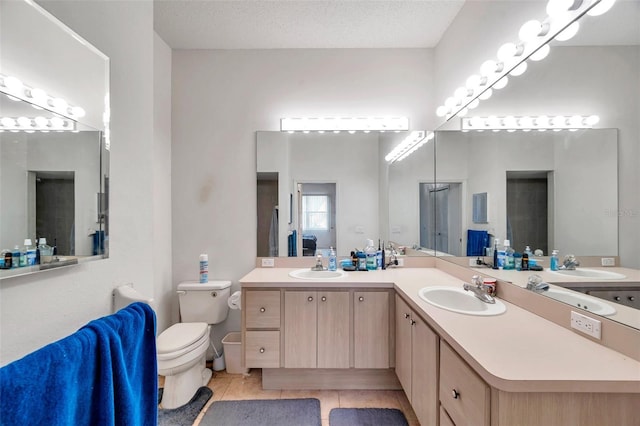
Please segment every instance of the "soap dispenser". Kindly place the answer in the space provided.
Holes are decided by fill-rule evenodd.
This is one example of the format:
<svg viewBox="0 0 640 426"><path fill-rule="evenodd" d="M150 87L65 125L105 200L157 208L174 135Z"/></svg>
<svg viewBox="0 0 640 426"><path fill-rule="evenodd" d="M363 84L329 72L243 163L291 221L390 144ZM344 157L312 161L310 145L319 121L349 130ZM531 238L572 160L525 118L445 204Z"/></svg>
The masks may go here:
<svg viewBox="0 0 640 426"><path fill-rule="evenodd" d="M329 257L328 264L328 270L331 271L336 271L337 269L337 263L336 252L334 248L330 247Z"/></svg>

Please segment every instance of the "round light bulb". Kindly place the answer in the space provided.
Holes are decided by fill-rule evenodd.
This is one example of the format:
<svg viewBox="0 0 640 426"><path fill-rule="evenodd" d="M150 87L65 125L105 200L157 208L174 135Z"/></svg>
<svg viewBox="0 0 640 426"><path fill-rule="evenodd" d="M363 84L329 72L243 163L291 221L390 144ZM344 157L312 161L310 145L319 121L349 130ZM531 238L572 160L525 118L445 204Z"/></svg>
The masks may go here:
<svg viewBox="0 0 640 426"><path fill-rule="evenodd" d="M486 84L486 79L482 80L484 78L476 74L474 74L467 78L466 83L466 87L469 89L474 90L482 85L483 85L483 80Z"/></svg>
<svg viewBox="0 0 640 426"><path fill-rule="evenodd" d="M544 44L546 45L541 46L538 50L528 57L533 61L539 61L547 57L550 51L550 47L549 44Z"/></svg>
<svg viewBox="0 0 640 426"><path fill-rule="evenodd" d="M492 94L492 89L490 88L488 89L486 89L483 93L478 96L478 99L482 100L486 100L490 98Z"/></svg>
<svg viewBox="0 0 640 426"><path fill-rule="evenodd" d="M519 31L519 37L521 41L525 42L529 42L533 40L539 36L544 35L544 26L540 21L536 20L531 20L526 22L521 27Z"/></svg>
<svg viewBox="0 0 640 426"><path fill-rule="evenodd" d="M14 93L18 93L22 91L24 86L23 85L21 81L17 78L12 76L8 76L4 78L4 85L8 90L9 92Z"/></svg>
<svg viewBox="0 0 640 426"><path fill-rule="evenodd" d="M523 45L517 45L513 43L504 43L499 49L497 53L498 59L503 62L508 62L519 56L523 53L524 47Z"/></svg>
<svg viewBox="0 0 640 426"><path fill-rule="evenodd" d="M508 82L508 78L509 77L505 76L496 81L492 87L494 89L500 90L507 86Z"/></svg>
<svg viewBox="0 0 640 426"><path fill-rule="evenodd" d="M489 116L486 121L488 126L494 128L499 126L499 121L498 117L491 115L493 116Z"/></svg>
<svg viewBox="0 0 640 426"><path fill-rule="evenodd" d="M22 116L20 117L18 117L16 121L17 121L18 125L22 127L30 127L31 125L31 121L29 118Z"/></svg>
<svg viewBox="0 0 640 426"><path fill-rule="evenodd" d="M521 127L524 129L531 129L529 128L533 127L533 121L531 117L525 116L523 118L522 116L519 120L520 127Z"/></svg>
<svg viewBox="0 0 640 426"><path fill-rule="evenodd" d="M528 66L526 62L523 62L520 64L512 70L511 69L510 75L515 76L519 76L521 75L527 70Z"/></svg>
<svg viewBox="0 0 640 426"><path fill-rule="evenodd" d="M545 128L549 127L549 119L547 116L543 115L538 117L535 120L536 127Z"/></svg>
<svg viewBox="0 0 640 426"><path fill-rule="evenodd" d="M52 127L59 128L63 126L64 122L60 117L54 117L50 119L50 120Z"/></svg>
<svg viewBox="0 0 640 426"><path fill-rule="evenodd" d="M444 106L439 106L436 110L436 115L439 117L443 117L448 113L449 109L449 108L443 105Z"/></svg>
<svg viewBox="0 0 640 426"><path fill-rule="evenodd" d="M555 116L551 121L553 127L562 128L566 126L566 118L563 116Z"/></svg>
<svg viewBox="0 0 640 426"><path fill-rule="evenodd" d="M5 127L14 127L15 125L15 120L11 118L7 117L3 117L0 121L0 124Z"/></svg>
<svg viewBox="0 0 640 426"><path fill-rule="evenodd" d="M457 114L458 116L463 117L467 115L469 110L467 109L469 108L462 108Z"/></svg>
<svg viewBox="0 0 640 426"><path fill-rule="evenodd" d="M601 0L600 3L599 3L588 11L587 14L591 16L598 16L603 14L607 12L614 4L616 0Z"/></svg>
<svg viewBox="0 0 640 426"><path fill-rule="evenodd" d="M458 105L459 101L455 98L454 97L450 97L445 100L445 106L451 108L452 108L457 105Z"/></svg>
<svg viewBox="0 0 640 426"><path fill-rule="evenodd" d="M476 98L467 105L467 108L470 109L474 109L478 107L480 102L478 102L480 101Z"/></svg>
<svg viewBox="0 0 640 426"><path fill-rule="evenodd" d="M85 110L81 107L76 106L71 108L71 114L77 117L84 117L86 114Z"/></svg>
<svg viewBox="0 0 640 426"><path fill-rule="evenodd" d="M579 22L576 21L571 24L555 36L555 39L559 41L565 41L569 40L574 37L577 33L580 27L579 26Z"/></svg>
<svg viewBox="0 0 640 426"><path fill-rule="evenodd" d="M514 129L517 125L515 117L511 116L506 116L508 117L504 117L503 122L504 127L511 129Z"/></svg>
<svg viewBox="0 0 640 426"><path fill-rule="evenodd" d="M473 127L475 128L479 128L484 127L484 122L481 117L479 117L475 116L469 120L469 124Z"/></svg>
<svg viewBox="0 0 640 426"><path fill-rule="evenodd" d="M583 127L583 117L578 115L575 115L569 118L569 122L570 126L575 127Z"/></svg>
<svg viewBox="0 0 640 426"><path fill-rule="evenodd" d="M46 127L48 123L48 120L45 118L41 116L38 116L34 118L34 121L38 127Z"/></svg>
<svg viewBox="0 0 640 426"><path fill-rule="evenodd" d="M585 119L586 124L590 126L592 126L598 123L600 119L599 116L595 115L591 115Z"/></svg>
<svg viewBox="0 0 640 426"><path fill-rule="evenodd" d="M457 98L461 100L465 100L464 99L472 94L468 88L464 87L459 87L454 93L455 98Z"/></svg>
<svg viewBox="0 0 640 426"><path fill-rule="evenodd" d="M549 0L546 7L546 11L549 16L554 17L560 17L567 13L574 5L574 0Z"/></svg>
<svg viewBox="0 0 640 426"><path fill-rule="evenodd" d="M493 60L486 60L481 66L480 71L482 75L486 76L490 76L494 74L499 71L499 67L497 62Z"/></svg>

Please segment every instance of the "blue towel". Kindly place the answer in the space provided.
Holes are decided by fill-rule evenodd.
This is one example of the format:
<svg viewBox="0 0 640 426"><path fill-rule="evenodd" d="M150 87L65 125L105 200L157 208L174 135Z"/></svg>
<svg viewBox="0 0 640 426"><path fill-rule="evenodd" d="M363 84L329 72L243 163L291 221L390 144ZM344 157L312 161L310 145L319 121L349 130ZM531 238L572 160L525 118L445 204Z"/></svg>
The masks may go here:
<svg viewBox="0 0 640 426"><path fill-rule="evenodd" d="M489 240L488 231L474 230L469 229L467 232L467 256L485 256L485 248L488 247Z"/></svg>
<svg viewBox="0 0 640 426"><path fill-rule="evenodd" d="M157 425L157 367L155 337L155 314L147 304L134 303L114 314L92 321L70 336L48 345L0 369L0 424L7 425Z"/></svg>

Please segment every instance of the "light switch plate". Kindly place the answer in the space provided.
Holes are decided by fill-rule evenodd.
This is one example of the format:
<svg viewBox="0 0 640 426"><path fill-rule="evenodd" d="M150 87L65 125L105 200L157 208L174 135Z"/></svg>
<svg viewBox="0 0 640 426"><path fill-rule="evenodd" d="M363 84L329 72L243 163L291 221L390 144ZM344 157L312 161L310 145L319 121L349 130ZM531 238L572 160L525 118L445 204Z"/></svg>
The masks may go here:
<svg viewBox="0 0 640 426"><path fill-rule="evenodd" d="M601 266L615 266L615 259L613 258L603 258L605 257L601 258Z"/></svg>
<svg viewBox="0 0 640 426"><path fill-rule="evenodd" d="M571 328L575 329L579 331L597 339L601 339L601 321L586 316L574 311L571 311Z"/></svg>
<svg viewBox="0 0 640 426"><path fill-rule="evenodd" d="M274 267L274 258L263 258L262 257L261 262L262 267Z"/></svg>

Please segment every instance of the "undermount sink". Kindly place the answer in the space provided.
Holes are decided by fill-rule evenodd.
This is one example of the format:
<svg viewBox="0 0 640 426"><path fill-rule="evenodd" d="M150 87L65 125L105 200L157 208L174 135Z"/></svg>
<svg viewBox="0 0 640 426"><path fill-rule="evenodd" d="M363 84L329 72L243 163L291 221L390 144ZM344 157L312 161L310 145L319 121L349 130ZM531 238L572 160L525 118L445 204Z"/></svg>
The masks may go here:
<svg viewBox="0 0 640 426"><path fill-rule="evenodd" d="M600 270L584 268L578 268L574 270L563 270L551 271L551 272L567 276L570 276L582 278L598 279L613 280L618 280L627 278L622 274L614 272Z"/></svg>
<svg viewBox="0 0 640 426"><path fill-rule="evenodd" d="M554 288L550 288L550 289L540 294L546 295L554 299L559 301L587 311L596 314L604 316L612 315L616 313L616 309L612 306L600 299L589 295L574 291L570 291Z"/></svg>
<svg viewBox="0 0 640 426"><path fill-rule="evenodd" d="M324 270L313 270L309 268L304 269L300 269L290 272L289 276L293 278L312 280L318 280L335 279L340 278L346 276L346 272L339 270L334 271Z"/></svg>
<svg viewBox="0 0 640 426"><path fill-rule="evenodd" d="M426 287L419 290L419 297L428 303L440 308L459 313L471 315L484 316L489 316L502 314L506 311L506 307L500 300L496 299L494 304L485 303L479 299L472 293L461 288L440 286Z"/></svg>

